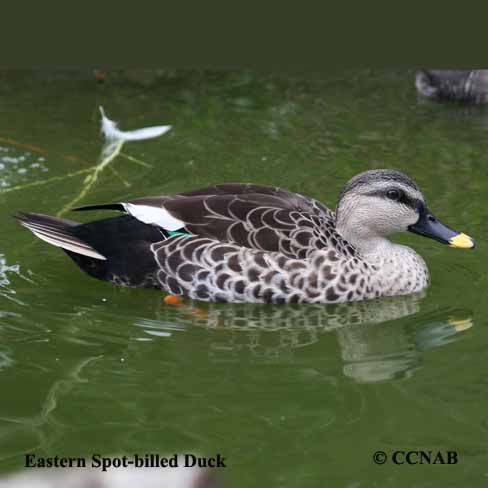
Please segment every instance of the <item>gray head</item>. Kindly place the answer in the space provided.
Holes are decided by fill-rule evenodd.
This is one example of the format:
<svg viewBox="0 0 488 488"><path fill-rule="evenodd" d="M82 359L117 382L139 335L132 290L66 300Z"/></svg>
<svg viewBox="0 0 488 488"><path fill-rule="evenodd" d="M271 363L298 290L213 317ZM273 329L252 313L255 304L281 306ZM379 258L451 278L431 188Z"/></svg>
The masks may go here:
<svg viewBox="0 0 488 488"><path fill-rule="evenodd" d="M395 170L378 169L364 172L353 177L345 186L340 194L336 212L337 220L337 228L341 235L365 253L372 252L389 236L395 233L409 230L451 245L457 247L474 247L474 242L470 239L464 241L463 234L459 234L440 223L427 208L426 201L418 186L413 180L403 173Z"/></svg>

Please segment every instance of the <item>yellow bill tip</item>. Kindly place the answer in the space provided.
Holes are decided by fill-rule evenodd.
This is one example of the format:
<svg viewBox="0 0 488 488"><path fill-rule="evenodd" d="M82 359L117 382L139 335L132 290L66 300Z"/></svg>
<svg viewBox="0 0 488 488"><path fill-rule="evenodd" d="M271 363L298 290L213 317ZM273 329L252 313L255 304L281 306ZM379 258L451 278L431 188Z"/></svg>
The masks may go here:
<svg viewBox="0 0 488 488"><path fill-rule="evenodd" d="M475 243L473 239L467 235L463 233L460 233L455 236L449 240L449 245L450 247L459 248L473 248L475 247Z"/></svg>

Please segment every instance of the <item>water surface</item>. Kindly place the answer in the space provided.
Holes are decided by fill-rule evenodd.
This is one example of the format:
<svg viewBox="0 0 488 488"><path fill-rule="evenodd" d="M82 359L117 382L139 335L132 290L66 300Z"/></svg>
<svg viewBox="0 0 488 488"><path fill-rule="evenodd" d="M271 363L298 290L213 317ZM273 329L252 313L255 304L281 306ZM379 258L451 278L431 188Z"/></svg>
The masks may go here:
<svg viewBox="0 0 488 488"><path fill-rule="evenodd" d="M484 240L488 232L488 212L484 196L488 188L488 110L419 100L413 87L413 72L362 71L333 72L329 77L283 76L252 73L164 72L155 77L109 76L104 84L97 84L90 73L4 73L0 78L0 354L0 473L22 468L25 454L76 456L121 453L220 452L229 466L222 474L235 486L326 486L485 486L488 479L487 285L488 253ZM124 129L171 123L174 129L157 140L126 144L124 152L151 165L146 167L120 157L104 171L81 203L91 203L188 190L211 183L238 181L277 185L315 197L333 207L341 187L355 173L380 166L405 171L421 186L435 214L453 228L469 233L478 241L474 252L453 249L414 235L399 236L394 240L413 246L429 264L433 283L425 294L334 306L209 305L188 301L181 307L165 306L160 291L123 289L86 277L62 252L37 240L9 217L19 209L56 215L81 193L87 173L81 172L96 163L101 147L97 108L101 104ZM457 450L460 459L456 466L376 466L372 459L375 450ZM14 188L54 177L61 179L45 185ZM94 213L74 216L86 220L103 214Z"/></svg>

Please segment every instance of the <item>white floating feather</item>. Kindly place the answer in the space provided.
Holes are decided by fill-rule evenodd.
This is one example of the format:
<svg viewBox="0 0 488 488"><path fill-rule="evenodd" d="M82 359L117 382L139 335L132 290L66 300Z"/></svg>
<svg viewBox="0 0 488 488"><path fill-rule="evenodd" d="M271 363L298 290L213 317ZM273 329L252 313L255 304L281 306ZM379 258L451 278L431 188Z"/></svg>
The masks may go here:
<svg viewBox="0 0 488 488"><path fill-rule="evenodd" d="M169 131L172 127L170 125L160 126L155 126L138 129L127 131L123 131L118 128L116 122L108 118L105 114L103 107L99 106L102 119L101 130L107 140L112 141L128 141L143 140L158 137Z"/></svg>

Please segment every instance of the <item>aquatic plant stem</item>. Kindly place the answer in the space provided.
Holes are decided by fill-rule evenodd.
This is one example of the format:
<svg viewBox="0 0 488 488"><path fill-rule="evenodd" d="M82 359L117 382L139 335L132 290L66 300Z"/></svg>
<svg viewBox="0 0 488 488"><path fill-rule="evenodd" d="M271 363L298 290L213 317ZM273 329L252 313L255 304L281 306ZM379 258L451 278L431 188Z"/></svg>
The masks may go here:
<svg viewBox="0 0 488 488"><path fill-rule="evenodd" d="M135 163L148 168L152 168L153 166L150 164L133 157L124 153L120 153L120 157L121 156Z"/></svg>
<svg viewBox="0 0 488 488"><path fill-rule="evenodd" d="M97 181L100 174L119 154L124 144L124 141L118 141L110 147L110 151L99 164L91 168L91 174L88 175L83 182L83 186L79 194L71 201L62 208L56 215L60 216L67 212L83 199Z"/></svg>
<svg viewBox="0 0 488 488"><path fill-rule="evenodd" d="M53 182L62 180L66 178L76 176L93 171L93 167L87 168L63 175L61 176L57 176L37 181L27 183L22 185L18 185L4 189L0 189L0 194L6 193L32 187L39 186Z"/></svg>
<svg viewBox="0 0 488 488"><path fill-rule="evenodd" d="M109 166L109 168L116 177L123 183L125 187L130 188L131 186L131 184L124 179L113 167L114 166Z"/></svg>

